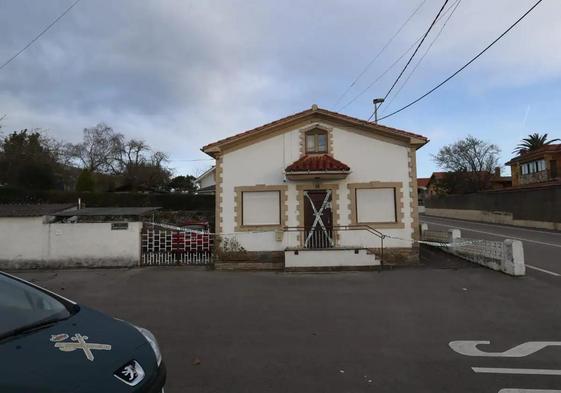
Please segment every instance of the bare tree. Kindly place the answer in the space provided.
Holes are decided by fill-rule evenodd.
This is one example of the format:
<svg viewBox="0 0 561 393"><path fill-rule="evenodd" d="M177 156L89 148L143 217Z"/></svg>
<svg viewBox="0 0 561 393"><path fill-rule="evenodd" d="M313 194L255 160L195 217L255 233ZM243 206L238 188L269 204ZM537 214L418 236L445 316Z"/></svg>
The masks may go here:
<svg viewBox="0 0 561 393"><path fill-rule="evenodd" d="M160 152L153 152L149 145L144 141L139 139L126 140L124 136L105 124L101 123L94 127L85 129L83 142L75 145L67 144L67 150L74 161L78 161L86 172L110 175L115 175L123 181L119 189L142 190L162 190L166 189L172 171L164 165L168 162L167 154Z"/></svg>
<svg viewBox="0 0 561 393"><path fill-rule="evenodd" d="M124 139L123 135L115 132L112 128L103 123L100 123L94 127L84 129L83 133L84 137L83 142L75 145L68 145L69 154L76 159L82 164L83 168L91 172L115 173L119 170L115 167L121 154Z"/></svg>
<svg viewBox="0 0 561 393"><path fill-rule="evenodd" d="M469 135L467 138L441 148L437 154L433 158L439 167L444 169L449 172L440 183L439 187L449 193L460 193L475 192L490 188L494 169L498 166L500 150L497 145L488 143Z"/></svg>
<svg viewBox="0 0 561 393"><path fill-rule="evenodd" d="M479 172L486 171L491 172L498 165L500 150L497 145L488 143L469 135L468 137L455 143L442 147L437 154L433 157L438 166L448 171L455 172Z"/></svg>
<svg viewBox="0 0 561 393"><path fill-rule="evenodd" d="M131 168L140 166L146 163L148 159L147 155L150 151L150 147L144 140L132 139L128 141L122 140L118 148L118 153L115 157L116 162L112 165L115 174L122 174Z"/></svg>
<svg viewBox="0 0 561 393"><path fill-rule="evenodd" d="M167 154L163 152L157 151L152 154L151 159L150 158L151 165L158 167L162 167L164 163L167 163L169 159Z"/></svg>

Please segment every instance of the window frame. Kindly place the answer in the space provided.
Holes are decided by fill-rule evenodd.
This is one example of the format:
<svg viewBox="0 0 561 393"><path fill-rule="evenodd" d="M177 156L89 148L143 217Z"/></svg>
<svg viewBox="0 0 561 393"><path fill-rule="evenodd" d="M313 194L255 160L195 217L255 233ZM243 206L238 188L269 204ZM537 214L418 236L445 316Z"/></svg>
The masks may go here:
<svg viewBox="0 0 561 393"><path fill-rule="evenodd" d="M526 162L520 164L520 174L524 176L533 174L543 172L547 170L547 165L545 159L541 158L543 159L539 159Z"/></svg>
<svg viewBox="0 0 561 393"><path fill-rule="evenodd" d="M305 143L304 149L306 154L327 154L329 150L329 132L320 128L315 128L311 130L305 131L304 136L304 145ZM319 136L325 136L325 149L319 150ZM314 150L309 149L308 138L309 136L313 136L314 140Z"/></svg>
<svg viewBox="0 0 561 393"><path fill-rule="evenodd" d="M398 222L397 199L397 192L396 187L378 187L374 188L354 188L355 196L355 203L356 219L357 225L366 225L375 223L376 224L394 224ZM359 190L389 190L390 188L393 192L394 212L394 221L360 221L359 200L358 195L359 197Z"/></svg>
<svg viewBox="0 0 561 393"><path fill-rule="evenodd" d="M257 185L255 186L238 186L234 187L234 232L240 232L264 229L281 229L288 225L287 206L287 195L288 185ZM279 193L279 224L243 224L243 192L271 192L275 191Z"/></svg>
<svg viewBox="0 0 561 393"><path fill-rule="evenodd" d="M348 197L349 199L349 221L352 226L368 226L377 229L388 229L392 228L397 229L405 229L404 217L405 211L404 205L403 186L402 182L375 182L363 183L350 183L346 185L349 191ZM395 220L394 222L358 222L358 206L357 189L387 189L392 187L394 190L394 198Z"/></svg>
<svg viewBox="0 0 561 393"><path fill-rule="evenodd" d="M281 197L281 190L259 190L257 191L241 191L241 203L240 210L241 218L240 216L241 222L241 226L245 227L252 226L250 227L261 226L277 226L281 225L282 221ZM244 194L247 193L277 193L278 197L278 223L254 224L244 224Z"/></svg>

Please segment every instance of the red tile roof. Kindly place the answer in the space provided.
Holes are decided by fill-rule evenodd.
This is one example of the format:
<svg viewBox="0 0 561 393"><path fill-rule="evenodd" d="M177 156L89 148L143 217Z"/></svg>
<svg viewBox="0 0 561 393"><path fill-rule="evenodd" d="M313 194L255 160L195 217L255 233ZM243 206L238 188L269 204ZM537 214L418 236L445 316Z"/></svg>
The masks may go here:
<svg viewBox="0 0 561 393"><path fill-rule="evenodd" d="M390 127L385 126L356 118L335 112L313 106L312 108L285 117L258 127L217 141L206 145L201 150L203 151L216 146L234 141L260 132L275 126L305 117L312 114L317 114L339 119L345 121L356 123L360 125L367 126L378 129L378 130L399 136L411 138L421 139L424 143L429 142L427 138L421 135Z"/></svg>
<svg viewBox="0 0 561 393"><path fill-rule="evenodd" d="M419 178L418 177L417 182L418 187L427 187L427 186L429 182L430 178Z"/></svg>
<svg viewBox="0 0 561 393"><path fill-rule="evenodd" d="M552 154L561 153L561 144L551 144L540 147L534 150L523 153L519 156L515 157L504 165L510 165L517 162L529 160L542 158L544 154Z"/></svg>
<svg viewBox="0 0 561 393"><path fill-rule="evenodd" d="M350 171L350 167L343 163L326 154L319 155L305 155L287 167L286 172L317 172L324 171L322 172L338 171L336 172L345 171Z"/></svg>

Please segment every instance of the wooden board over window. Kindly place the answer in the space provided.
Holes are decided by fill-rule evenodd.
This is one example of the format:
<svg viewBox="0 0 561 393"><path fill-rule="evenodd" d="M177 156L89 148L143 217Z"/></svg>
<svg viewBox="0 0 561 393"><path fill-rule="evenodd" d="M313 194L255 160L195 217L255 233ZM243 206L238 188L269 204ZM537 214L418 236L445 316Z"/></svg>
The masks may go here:
<svg viewBox="0 0 561 393"><path fill-rule="evenodd" d="M280 229L287 225L288 220L287 205L287 185L258 185L254 186L238 186L234 188L235 192L235 203L234 207L235 221L234 231L240 231L267 230Z"/></svg>
<svg viewBox="0 0 561 393"><path fill-rule="evenodd" d="M400 182L370 182L368 183L351 183L346 186L349 188L349 220L352 225L366 225L376 228L404 228L403 184Z"/></svg>
<svg viewBox="0 0 561 393"><path fill-rule="evenodd" d="M281 221L280 195L280 191L244 191L242 194L242 225L246 226L273 225L280 225Z"/></svg>
<svg viewBox="0 0 561 393"><path fill-rule="evenodd" d="M359 223L396 223L395 188L375 188L373 189L356 189L357 221Z"/></svg>

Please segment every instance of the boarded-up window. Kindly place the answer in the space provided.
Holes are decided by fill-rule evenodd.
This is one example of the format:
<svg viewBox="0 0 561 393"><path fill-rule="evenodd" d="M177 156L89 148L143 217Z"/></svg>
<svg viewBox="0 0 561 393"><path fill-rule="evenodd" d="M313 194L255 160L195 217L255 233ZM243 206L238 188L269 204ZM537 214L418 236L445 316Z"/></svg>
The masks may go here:
<svg viewBox="0 0 561 393"><path fill-rule="evenodd" d="M356 189L356 205L357 223L371 223L396 222L395 188L377 188L373 189Z"/></svg>
<svg viewBox="0 0 561 393"><path fill-rule="evenodd" d="M269 225L280 225L280 191L260 191L252 192L244 191L242 194L242 225L248 226Z"/></svg>

